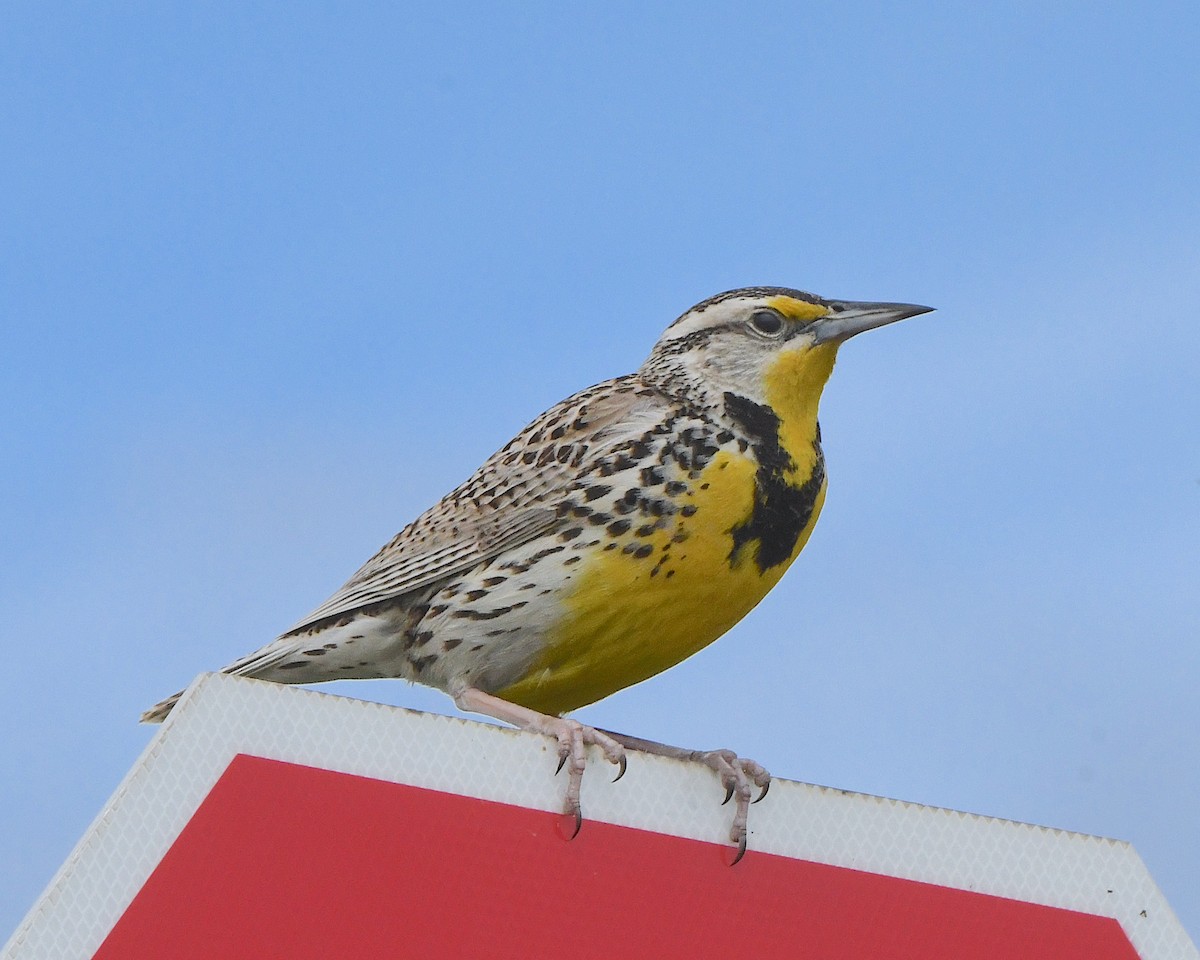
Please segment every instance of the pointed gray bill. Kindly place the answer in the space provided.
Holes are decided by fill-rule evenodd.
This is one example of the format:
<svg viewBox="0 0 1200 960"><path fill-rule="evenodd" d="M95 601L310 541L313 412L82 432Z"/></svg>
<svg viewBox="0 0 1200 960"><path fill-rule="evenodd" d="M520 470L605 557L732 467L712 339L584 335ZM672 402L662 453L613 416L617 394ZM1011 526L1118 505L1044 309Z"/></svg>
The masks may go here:
<svg viewBox="0 0 1200 960"><path fill-rule="evenodd" d="M927 306L903 303L887 303L840 301L828 301L829 314L812 322L809 329L818 344L833 341L839 343L857 334L901 320L929 312L935 309Z"/></svg>

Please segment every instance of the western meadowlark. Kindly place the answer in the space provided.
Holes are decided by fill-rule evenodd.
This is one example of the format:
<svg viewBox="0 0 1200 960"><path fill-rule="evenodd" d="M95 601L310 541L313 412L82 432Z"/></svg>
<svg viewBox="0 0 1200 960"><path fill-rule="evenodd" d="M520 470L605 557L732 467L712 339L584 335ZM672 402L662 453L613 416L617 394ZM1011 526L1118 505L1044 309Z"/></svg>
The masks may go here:
<svg viewBox="0 0 1200 960"><path fill-rule="evenodd" d="M638 372L589 387L544 412L455 489L390 540L332 597L274 641L223 669L227 673L293 684L344 678L401 678L441 688L463 708L557 739L560 769L567 765L566 809L580 825L580 789L587 745L596 745L624 773L626 748L702 761L714 769L737 805L730 837L742 855L753 785L765 794L770 775L760 765L725 750L687 751L588 727L561 715L654 675L700 650L732 627L763 598L802 549L822 507L827 483L817 416L819 399L841 343L855 334L931 310L923 305L832 301L790 288L750 287L719 294L698 304L669 325ZM179 695L146 711L143 721L162 721Z"/></svg>

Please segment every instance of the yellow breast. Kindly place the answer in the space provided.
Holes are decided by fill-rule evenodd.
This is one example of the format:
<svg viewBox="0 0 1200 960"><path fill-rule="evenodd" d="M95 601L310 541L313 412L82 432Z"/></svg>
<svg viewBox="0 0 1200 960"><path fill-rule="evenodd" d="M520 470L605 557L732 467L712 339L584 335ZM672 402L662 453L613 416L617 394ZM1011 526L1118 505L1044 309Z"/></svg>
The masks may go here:
<svg viewBox="0 0 1200 960"><path fill-rule="evenodd" d="M563 597L563 616L546 637L546 645L526 675L497 695L544 713L560 714L593 702L669 668L715 640L748 613L777 582L806 543L825 500L826 480L817 435L817 409L821 391L833 368L837 345L783 351L764 377L767 406L727 394L727 414L747 426L752 418L770 425L752 457L727 450L718 452L697 478L687 478L687 489L676 498L676 511L655 531L632 529L595 547L579 564Z"/></svg>
<svg viewBox="0 0 1200 960"><path fill-rule="evenodd" d="M754 543L735 550L734 531L748 522L754 513L757 464L742 455L719 452L680 499L681 509L666 526L644 537L633 535L615 539L610 550L599 546L582 564L564 603L565 614L530 673L498 695L541 712L559 714L592 702L663 671L706 646L744 617L774 586L807 539L825 497L823 472L815 486L810 516L787 559L761 571L756 561Z"/></svg>

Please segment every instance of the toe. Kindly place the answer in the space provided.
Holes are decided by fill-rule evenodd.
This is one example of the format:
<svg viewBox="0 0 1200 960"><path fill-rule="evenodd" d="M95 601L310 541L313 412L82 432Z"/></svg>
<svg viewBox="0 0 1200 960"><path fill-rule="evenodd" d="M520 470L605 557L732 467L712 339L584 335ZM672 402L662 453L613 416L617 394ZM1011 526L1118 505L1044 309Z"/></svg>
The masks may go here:
<svg viewBox="0 0 1200 960"><path fill-rule="evenodd" d="M737 864L745 855L747 847L747 836L744 830L739 836L731 838L736 845L737 849L734 857L730 864L732 866Z"/></svg>

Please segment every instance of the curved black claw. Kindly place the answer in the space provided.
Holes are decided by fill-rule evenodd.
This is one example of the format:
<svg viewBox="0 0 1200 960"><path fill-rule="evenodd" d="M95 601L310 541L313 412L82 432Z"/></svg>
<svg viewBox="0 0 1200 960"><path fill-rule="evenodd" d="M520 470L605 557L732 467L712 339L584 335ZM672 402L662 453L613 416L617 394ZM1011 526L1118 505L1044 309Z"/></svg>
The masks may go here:
<svg viewBox="0 0 1200 960"><path fill-rule="evenodd" d="M564 752L560 756L558 764L555 771L555 776L557 776L561 771L565 765L568 758L568 754Z"/></svg>
<svg viewBox="0 0 1200 960"><path fill-rule="evenodd" d="M755 804L765 798L769 790L771 781L768 780L762 787L761 791L758 797L751 802Z"/></svg>
<svg viewBox="0 0 1200 960"><path fill-rule="evenodd" d="M735 784L731 781L727 786L727 792L725 797L721 803L722 806L728 803L732 798L735 792Z"/></svg>
<svg viewBox="0 0 1200 960"><path fill-rule="evenodd" d="M747 835L743 832L739 840L737 852L730 864L730 866L736 865L745 855L747 848Z"/></svg>
<svg viewBox="0 0 1200 960"><path fill-rule="evenodd" d="M581 830L582 822L582 817L581 808L576 807L573 812L575 821L574 829L570 836L566 839L571 840L576 838Z"/></svg>
<svg viewBox="0 0 1200 960"><path fill-rule="evenodd" d="M627 768L627 759L623 753L619 760L619 769L617 775L612 779L614 783L620 780L625 775Z"/></svg>

